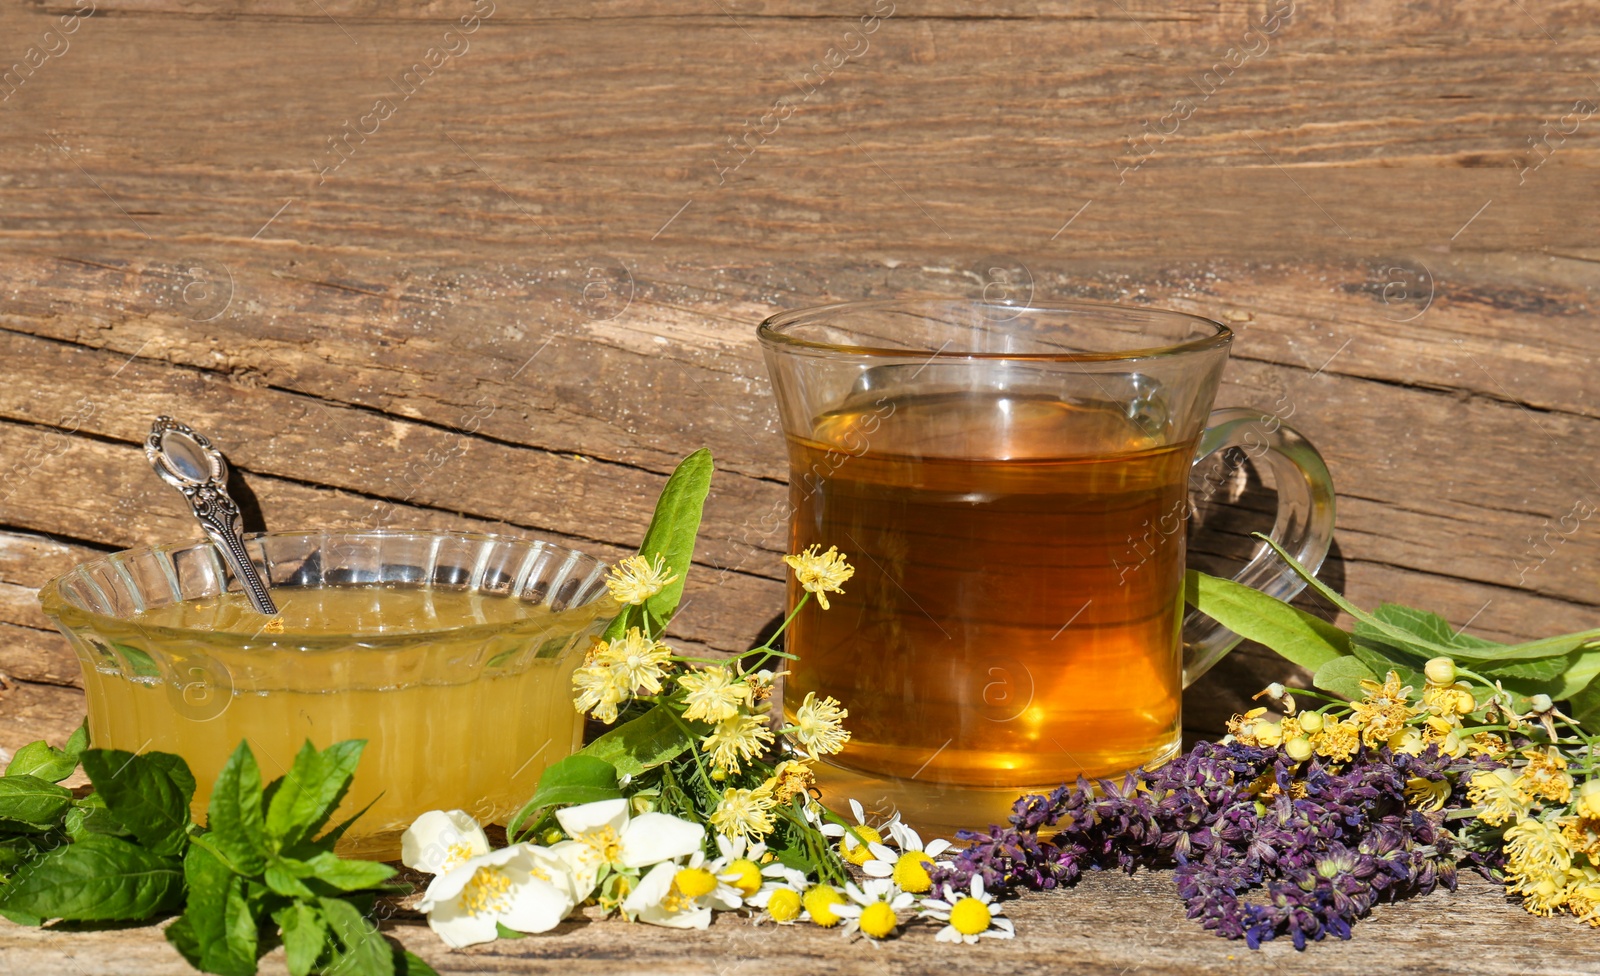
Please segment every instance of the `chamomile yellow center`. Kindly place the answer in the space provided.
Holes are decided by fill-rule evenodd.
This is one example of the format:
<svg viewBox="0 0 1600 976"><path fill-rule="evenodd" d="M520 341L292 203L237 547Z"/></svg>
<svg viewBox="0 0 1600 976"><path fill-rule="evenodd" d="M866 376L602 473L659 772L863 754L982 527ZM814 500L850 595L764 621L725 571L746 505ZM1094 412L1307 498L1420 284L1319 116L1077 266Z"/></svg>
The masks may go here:
<svg viewBox="0 0 1600 976"><path fill-rule="evenodd" d="M748 897L758 892L762 884L762 877L759 866L749 859L741 858L731 862L723 875L733 887L740 891L743 896Z"/></svg>
<svg viewBox="0 0 1600 976"><path fill-rule="evenodd" d="M704 868L684 868L675 873L673 883L677 890L689 899L695 899L712 893L717 887L717 878Z"/></svg>
<svg viewBox="0 0 1600 976"><path fill-rule="evenodd" d="M854 829L860 840L859 844L847 834L839 843L839 853L850 863L857 866L863 865L873 858L867 844L882 842L882 837L878 830L864 825L858 825Z"/></svg>
<svg viewBox="0 0 1600 976"><path fill-rule="evenodd" d="M795 920L800 914L802 907L802 901L800 893L792 889L786 888L778 888L772 892L767 905L767 912L777 922L789 922Z"/></svg>
<svg viewBox="0 0 1600 976"><path fill-rule="evenodd" d="M875 902L863 909L859 919L860 931L873 938L885 938L895 930L898 920L894 911L886 902Z"/></svg>
<svg viewBox="0 0 1600 976"><path fill-rule="evenodd" d="M460 904L472 917L487 913L499 914L506 911L510 904L511 879L502 871L495 866L484 866L476 870L459 895Z"/></svg>
<svg viewBox="0 0 1600 976"><path fill-rule="evenodd" d="M932 883L926 865L931 861L923 851L907 851L899 856L895 864L892 877L895 884L903 890L916 894L924 893L930 890Z"/></svg>
<svg viewBox="0 0 1600 976"><path fill-rule="evenodd" d="M803 905L810 914L812 922L823 927L831 927L840 923L841 917L833 911L833 907L844 903L845 899L838 890L828 885L818 885L808 889L803 898Z"/></svg>
<svg viewBox="0 0 1600 976"><path fill-rule="evenodd" d="M957 902L952 908L949 919L950 925L963 935L977 935L989 929L992 919L991 912L985 903L975 897L966 897Z"/></svg>

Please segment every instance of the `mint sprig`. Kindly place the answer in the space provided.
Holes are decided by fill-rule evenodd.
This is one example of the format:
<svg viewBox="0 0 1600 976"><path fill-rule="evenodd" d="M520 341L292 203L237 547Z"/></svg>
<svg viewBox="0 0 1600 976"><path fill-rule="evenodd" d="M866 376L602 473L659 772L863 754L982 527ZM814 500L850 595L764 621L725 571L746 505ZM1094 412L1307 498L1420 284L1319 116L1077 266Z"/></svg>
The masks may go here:
<svg viewBox="0 0 1600 976"><path fill-rule="evenodd" d="M197 969L222 976L252 976L261 956L282 940L291 974L337 973L341 976L425 976L434 972L424 961L387 940L370 918L377 895L402 890L388 885L395 870L381 863L339 858L333 848L355 817L322 832L348 791L365 742L353 739L320 751L306 743L285 776L264 786L254 755L243 741L225 765L213 787L204 828L189 816L196 781L178 755L89 749L82 728L60 750L41 742L20 748L0 780L0 913L18 923L38 925L53 918L76 922L142 921L181 910L181 916L166 930L167 939ZM95 791L82 797L56 784L73 774L80 762Z"/></svg>

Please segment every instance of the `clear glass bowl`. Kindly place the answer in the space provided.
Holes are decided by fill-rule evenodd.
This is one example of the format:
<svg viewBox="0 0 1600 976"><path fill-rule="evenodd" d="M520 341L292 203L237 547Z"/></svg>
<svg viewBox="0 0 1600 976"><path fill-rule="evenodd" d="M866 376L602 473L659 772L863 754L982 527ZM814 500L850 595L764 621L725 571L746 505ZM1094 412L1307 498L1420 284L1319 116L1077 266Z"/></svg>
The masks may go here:
<svg viewBox="0 0 1600 976"><path fill-rule="evenodd" d="M213 779L242 738L250 742L266 781L282 775L306 739L319 748L353 737L368 741L353 784L334 820L374 803L341 841L342 854L381 858L398 857L399 834L428 809L465 809L483 823L503 821L530 796L545 766L571 753L581 741L582 719L572 706L571 677L587 646L619 611L603 582L608 567L594 557L547 542L443 531L363 531L359 532L273 532L249 536L245 545L283 612L281 633L256 614L217 615L216 604L244 601L213 544L197 543L128 550L83 563L41 589L41 604L74 646L83 670L91 742L95 747L180 753L196 775L195 816L203 819Z"/></svg>

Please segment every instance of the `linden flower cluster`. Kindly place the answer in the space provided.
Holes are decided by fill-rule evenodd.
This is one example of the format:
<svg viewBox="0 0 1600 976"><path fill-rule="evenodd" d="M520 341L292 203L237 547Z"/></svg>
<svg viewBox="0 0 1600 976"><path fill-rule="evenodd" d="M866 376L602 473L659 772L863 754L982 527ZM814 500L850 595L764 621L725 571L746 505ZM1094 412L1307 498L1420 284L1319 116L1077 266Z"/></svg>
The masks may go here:
<svg viewBox="0 0 1600 976"><path fill-rule="evenodd" d="M1391 670L1384 682L1361 681L1364 697L1345 706L1333 703L1314 711L1297 710L1293 695L1276 683L1261 693L1285 709L1280 717L1258 707L1228 721L1229 741L1282 750L1295 763L1314 759L1331 766L1350 762L1361 749L1386 749L1390 754L1431 758L1444 762L1442 776L1414 776L1404 785L1407 803L1424 812L1444 811L1464 824L1454 839L1492 874L1500 875L1530 913L1547 916L1563 911L1600 928L1600 765L1593 740L1543 694L1519 702L1498 684L1440 657L1427 661L1420 697ZM1276 783L1264 785L1263 796L1275 793Z"/></svg>

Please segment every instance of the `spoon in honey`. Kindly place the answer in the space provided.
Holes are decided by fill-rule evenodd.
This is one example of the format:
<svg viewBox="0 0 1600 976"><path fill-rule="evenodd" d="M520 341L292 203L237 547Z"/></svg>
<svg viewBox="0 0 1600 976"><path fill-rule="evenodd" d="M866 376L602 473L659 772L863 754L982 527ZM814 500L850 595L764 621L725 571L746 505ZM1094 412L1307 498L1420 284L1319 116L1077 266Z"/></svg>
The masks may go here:
<svg viewBox="0 0 1600 976"><path fill-rule="evenodd" d="M220 550L232 574L239 580L253 610L264 615L276 615L278 611L265 584L250 560L241 540L242 520L238 506L227 492L228 466L225 457L207 438L190 427L167 416L155 419L145 445L145 454L160 478L183 494L208 537Z"/></svg>

